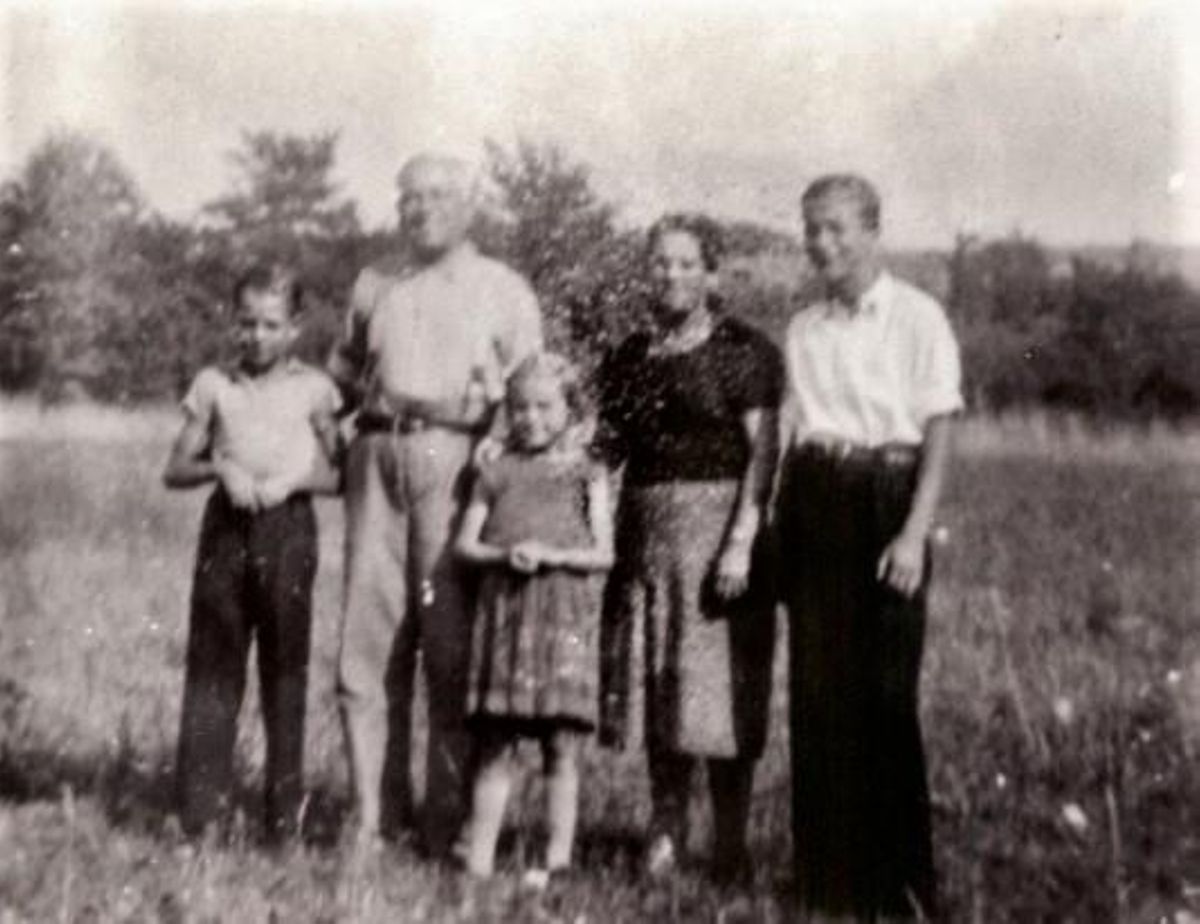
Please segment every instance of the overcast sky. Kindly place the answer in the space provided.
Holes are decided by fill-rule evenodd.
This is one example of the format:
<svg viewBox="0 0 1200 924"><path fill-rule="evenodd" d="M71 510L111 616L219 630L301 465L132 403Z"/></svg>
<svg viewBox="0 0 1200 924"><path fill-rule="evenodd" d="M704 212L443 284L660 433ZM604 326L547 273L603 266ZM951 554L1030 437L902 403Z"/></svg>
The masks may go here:
<svg viewBox="0 0 1200 924"><path fill-rule="evenodd" d="M818 2L507 2L473 3L196 2L172 5L42 2L6 6L0 17L0 175L11 175L52 128L81 128L115 148L155 208L184 219L231 186L228 156L243 129L340 132L338 177L370 226L392 222L395 170L404 157L427 146L479 154L481 138L553 140L593 168L597 186L631 222L643 222L666 208L704 208L718 215L795 226L795 202L806 181L828 169L857 169L878 180L885 193L887 233L897 244L946 246L959 229L995 235L1019 228L1051 243L1126 242L1132 236L1200 244L1200 146L1186 143L1200 136L1200 69L1185 52L1197 34L1193 3L1144 0L874 0Z"/></svg>

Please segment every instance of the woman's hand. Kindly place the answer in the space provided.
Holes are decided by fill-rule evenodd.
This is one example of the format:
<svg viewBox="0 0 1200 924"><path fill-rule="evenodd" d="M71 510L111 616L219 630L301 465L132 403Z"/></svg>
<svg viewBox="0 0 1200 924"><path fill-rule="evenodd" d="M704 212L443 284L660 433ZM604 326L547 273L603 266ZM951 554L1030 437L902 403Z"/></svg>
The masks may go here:
<svg viewBox="0 0 1200 924"><path fill-rule="evenodd" d="M715 589L719 598L726 600L732 600L742 595L748 589L751 560L751 544L743 542L732 542L727 544L718 560L715 575Z"/></svg>
<svg viewBox="0 0 1200 924"><path fill-rule="evenodd" d="M877 569L877 578L905 597L912 597L921 586L924 577L925 559L925 544L924 537L906 530L900 533L885 549L880 558Z"/></svg>

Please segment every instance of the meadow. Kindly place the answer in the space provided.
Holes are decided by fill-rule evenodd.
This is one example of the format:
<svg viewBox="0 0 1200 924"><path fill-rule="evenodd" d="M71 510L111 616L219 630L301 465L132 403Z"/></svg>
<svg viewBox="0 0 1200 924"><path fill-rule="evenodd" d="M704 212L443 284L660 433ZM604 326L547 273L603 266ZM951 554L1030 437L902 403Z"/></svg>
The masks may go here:
<svg viewBox="0 0 1200 924"><path fill-rule="evenodd" d="M519 822L538 813L537 774L528 774L515 809L501 877L481 886L421 861L405 846L362 858L340 839L348 795L332 687L340 577L341 515L337 500L321 500L322 549L308 723L306 840L273 854L254 844L262 743L253 691L243 713L239 753L246 821L229 844L187 845L170 814L171 772L179 705L192 555L203 492L167 493L158 478L177 419L170 410L129 413L84 408L50 412L10 403L0 415L0 922L139 921L186 922L785 921L789 869L786 712L781 648L771 744L758 773L752 831L757 878L746 890L718 891L695 868L664 884L646 883L635 874L636 846L648 806L640 756L588 751L578 875L540 898L520 893L515 877L538 834ZM937 573L922 692L944 920L952 922L1184 922L1200 920L1200 577L1200 437L1153 428L1104 433L1051 420L966 421L935 539ZM705 810L698 800L694 852L704 853Z"/></svg>

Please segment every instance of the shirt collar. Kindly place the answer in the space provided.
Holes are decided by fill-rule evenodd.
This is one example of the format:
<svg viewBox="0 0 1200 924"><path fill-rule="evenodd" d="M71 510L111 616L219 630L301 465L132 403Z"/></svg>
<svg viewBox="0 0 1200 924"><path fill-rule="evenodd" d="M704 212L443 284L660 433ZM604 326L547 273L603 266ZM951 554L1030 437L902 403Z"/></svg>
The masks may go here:
<svg viewBox="0 0 1200 924"><path fill-rule="evenodd" d="M888 270L883 270L867 290L860 295L855 306L851 308L832 298L827 298L825 302L825 313L827 317L842 316L881 319L891 303L894 280Z"/></svg>
<svg viewBox="0 0 1200 924"><path fill-rule="evenodd" d="M227 368L227 375L231 381L238 382L248 382L253 380L245 371L237 361L229 364ZM285 359L282 372L286 375L292 375L296 374L302 370L302 363L296 356L290 356Z"/></svg>

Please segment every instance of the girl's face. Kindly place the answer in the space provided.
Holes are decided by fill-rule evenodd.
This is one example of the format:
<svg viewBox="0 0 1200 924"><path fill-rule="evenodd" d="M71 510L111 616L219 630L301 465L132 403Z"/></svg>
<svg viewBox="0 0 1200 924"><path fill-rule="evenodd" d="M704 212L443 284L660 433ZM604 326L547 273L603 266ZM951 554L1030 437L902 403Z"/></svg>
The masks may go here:
<svg viewBox="0 0 1200 924"><path fill-rule="evenodd" d="M659 235L650 253L650 273L659 313L666 321L678 321L705 306L708 295L715 283L715 274L705 267L699 240L687 231L675 230Z"/></svg>
<svg viewBox="0 0 1200 924"><path fill-rule="evenodd" d="M549 376L533 375L515 384L508 401L510 422L516 442L523 450L536 451L550 447L567 429L570 418L570 412L561 383Z"/></svg>

